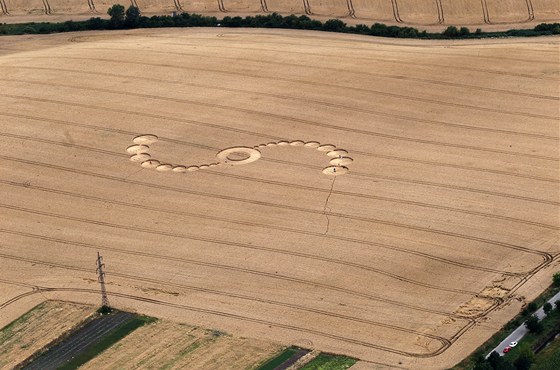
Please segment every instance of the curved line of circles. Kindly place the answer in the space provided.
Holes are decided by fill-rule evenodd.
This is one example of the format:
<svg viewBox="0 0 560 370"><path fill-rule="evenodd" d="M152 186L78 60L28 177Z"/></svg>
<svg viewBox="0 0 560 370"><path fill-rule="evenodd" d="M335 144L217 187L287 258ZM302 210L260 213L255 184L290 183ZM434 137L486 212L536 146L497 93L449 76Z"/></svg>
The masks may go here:
<svg viewBox="0 0 560 370"><path fill-rule="evenodd" d="M323 174L333 176L337 176L345 174L349 171L347 165L353 162L353 158L347 156L348 152L331 144L324 144L314 141L305 142L300 140L271 142L251 147L238 146L224 149L216 154L216 161L208 164L194 165L187 165L163 163L156 159L152 158L149 153L150 145L160 140L156 135L148 134L144 134L136 137L132 140L134 144L126 148L127 153L132 154L130 160L134 162L139 162L142 167L156 170L162 172L173 172L180 173L197 171L222 165L243 165L254 162L261 158L261 148L280 146L300 146L306 148L315 149L324 153L330 158L329 165L322 170Z"/></svg>

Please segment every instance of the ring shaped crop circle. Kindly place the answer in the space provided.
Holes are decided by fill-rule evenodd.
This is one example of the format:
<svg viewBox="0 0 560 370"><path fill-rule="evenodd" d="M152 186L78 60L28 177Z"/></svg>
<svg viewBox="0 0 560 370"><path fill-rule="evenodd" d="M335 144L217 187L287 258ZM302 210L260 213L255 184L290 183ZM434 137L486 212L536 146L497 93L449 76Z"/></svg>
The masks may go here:
<svg viewBox="0 0 560 370"><path fill-rule="evenodd" d="M216 154L216 158L220 161L224 162L231 165L242 165L254 162L261 158L261 152L253 148L245 147L234 147L232 148L225 149ZM235 155L242 157L242 159L235 159Z"/></svg>

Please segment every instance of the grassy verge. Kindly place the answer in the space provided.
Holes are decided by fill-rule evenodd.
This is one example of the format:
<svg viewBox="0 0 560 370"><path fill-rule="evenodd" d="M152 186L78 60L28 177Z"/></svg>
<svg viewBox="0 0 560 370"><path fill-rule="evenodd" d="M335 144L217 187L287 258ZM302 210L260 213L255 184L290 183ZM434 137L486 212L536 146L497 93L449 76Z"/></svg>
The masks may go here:
<svg viewBox="0 0 560 370"><path fill-rule="evenodd" d="M484 357L503 340L516 328L525 322L533 312L529 312L529 310L525 309L503 327L486 342L468 357L452 368L451 370L471 370L480 359ZM523 338L523 344L527 344L531 346L538 342L555 325L560 325L560 314L555 309L542 322L545 328L541 334L537 336L534 334L529 334ZM560 287L556 287L552 285L531 303L537 308L541 306L550 298L560 291ZM517 346L508 354L508 358L513 361L517 357L517 353L521 349Z"/></svg>
<svg viewBox="0 0 560 370"><path fill-rule="evenodd" d="M299 348L295 347L290 347L288 348L287 348L275 357L269 360L256 369L259 370L273 370L278 366L287 360L291 357L298 352Z"/></svg>
<svg viewBox="0 0 560 370"><path fill-rule="evenodd" d="M156 319L151 317L143 316L136 316L134 319L114 330L104 337L101 341L57 370L67 370L76 369L101 353L141 326L154 322Z"/></svg>
<svg viewBox="0 0 560 370"><path fill-rule="evenodd" d="M349 368L354 365L357 361L356 359L345 356L334 355L330 354L322 353L315 358L300 369L301 370L345 370Z"/></svg>
<svg viewBox="0 0 560 370"><path fill-rule="evenodd" d="M550 345L537 354L535 362L531 368L531 370L555 370L560 369L560 339L555 339Z"/></svg>
<svg viewBox="0 0 560 370"><path fill-rule="evenodd" d="M10 337L12 331L15 326L24 324L28 320L29 320L34 313L44 308L47 302L43 302L36 306L31 309L10 323L3 327L0 331L0 345L3 339Z"/></svg>

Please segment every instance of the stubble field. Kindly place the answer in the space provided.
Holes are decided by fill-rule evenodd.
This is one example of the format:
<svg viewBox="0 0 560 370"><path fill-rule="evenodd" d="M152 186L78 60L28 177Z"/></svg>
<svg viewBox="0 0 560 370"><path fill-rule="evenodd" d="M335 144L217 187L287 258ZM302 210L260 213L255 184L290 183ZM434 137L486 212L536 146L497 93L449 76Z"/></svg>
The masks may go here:
<svg viewBox="0 0 560 370"><path fill-rule="evenodd" d="M246 336L345 354L365 360L361 367L446 368L461 360L546 287L558 265L559 195L558 154L559 81L558 38L441 42L404 41L304 31L191 29L91 33L4 38L0 52L0 160L0 258L4 264L0 289L0 325L4 325L45 298L98 303L95 256L99 250L105 259L111 303L120 308ZM215 155L226 148L239 148L229 155L228 164ZM248 153L256 161L243 165L231 165ZM322 169L341 163L335 176Z"/></svg>

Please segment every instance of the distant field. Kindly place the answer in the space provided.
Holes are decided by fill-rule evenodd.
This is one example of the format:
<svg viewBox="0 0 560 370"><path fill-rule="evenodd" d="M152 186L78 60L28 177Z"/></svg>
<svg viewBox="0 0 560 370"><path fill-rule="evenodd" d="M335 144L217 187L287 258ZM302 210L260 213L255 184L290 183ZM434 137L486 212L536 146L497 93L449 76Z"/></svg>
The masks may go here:
<svg viewBox="0 0 560 370"><path fill-rule="evenodd" d="M444 25L453 25L480 26L486 29L504 28L533 28L536 22L549 21L560 21L560 2L553 0L364 0L196 0L192 1L180 0L135 0L134 4L145 14L169 14L183 11L209 14L213 14L219 17L228 16L272 13L304 15L320 19L331 18L340 18L349 23L363 23L370 24L375 21L416 26L439 28ZM128 7L132 2L125 0L0 0L0 22L14 23L29 20L44 20L82 19L86 16L106 16L107 9L117 2Z"/></svg>
<svg viewBox="0 0 560 370"><path fill-rule="evenodd" d="M0 283L0 326L6 325L41 300L59 298L99 305L95 261L98 250L105 258L110 302L118 308L223 331L242 337L336 353L387 366L428 369L451 367L482 343L547 286L558 269L559 243L559 38L424 42L287 30L162 29L3 38L0 53L0 160L0 240L0 257L3 268ZM183 344L214 339L206 333L195 331ZM275 347L264 346L253 352L269 358ZM229 337L218 337L215 343L230 346Z"/></svg>

